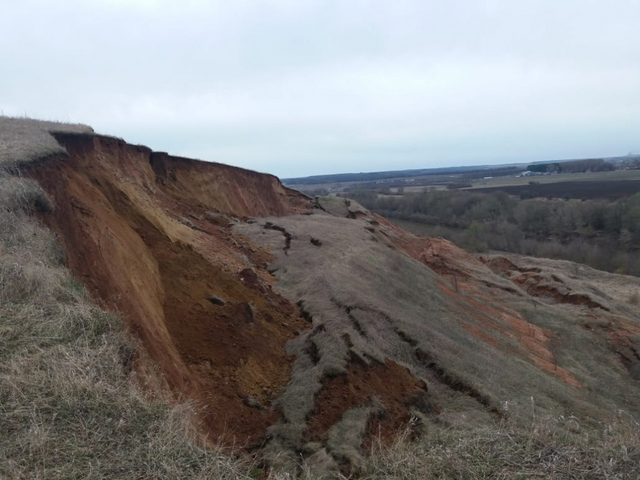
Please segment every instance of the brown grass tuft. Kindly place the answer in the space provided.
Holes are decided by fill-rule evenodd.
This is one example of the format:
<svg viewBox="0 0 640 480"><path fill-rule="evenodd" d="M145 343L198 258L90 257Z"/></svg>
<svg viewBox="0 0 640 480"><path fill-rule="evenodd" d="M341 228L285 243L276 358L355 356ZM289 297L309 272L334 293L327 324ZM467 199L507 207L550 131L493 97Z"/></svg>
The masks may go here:
<svg viewBox="0 0 640 480"><path fill-rule="evenodd" d="M422 478L436 479L465 478L473 479L480 478L510 479L515 478L600 479L621 479L640 478L640 425L622 412L610 423L584 426L578 418L571 416L531 415L528 406L518 408L508 419L498 424L471 428L434 428L422 440L410 441L411 430L407 430L390 448L378 441L374 445L367 465L368 473L362 479L373 480L391 478L405 479Z"/></svg>

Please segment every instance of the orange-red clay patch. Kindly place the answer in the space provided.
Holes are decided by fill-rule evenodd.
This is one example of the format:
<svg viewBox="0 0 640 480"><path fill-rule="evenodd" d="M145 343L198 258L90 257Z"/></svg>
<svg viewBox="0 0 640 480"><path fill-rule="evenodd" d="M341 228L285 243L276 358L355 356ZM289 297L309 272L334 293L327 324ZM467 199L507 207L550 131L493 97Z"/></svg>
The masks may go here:
<svg viewBox="0 0 640 480"><path fill-rule="evenodd" d="M546 372L556 376L565 383L577 387L581 385L570 372L555 364L552 352L548 349L549 337L547 332L542 328L532 324L523 319L519 312L504 306L495 304L488 299L481 302L467 296L458 294L441 283L441 291L451 297L455 297L459 304L464 307L470 317L477 321L477 325L463 325L463 327L481 339L495 346L501 346L503 350L507 351L511 350L509 346L500 342L499 338L492 336L490 332L498 332L515 340L519 343L530 359L540 368ZM478 328L481 324L485 329Z"/></svg>
<svg viewBox="0 0 640 480"><path fill-rule="evenodd" d="M449 298L468 313L468 318L475 320L475 323L463 322L462 327L480 339L505 351L514 353L514 347L504 342L504 336L516 340L522 348L524 354L542 370L555 376L565 383L577 387L581 385L571 373L555 364L552 352L548 349L549 337L545 330L524 320L518 312L498 304L488 295L484 295L482 302L473 298L482 294L473 278L469 273L470 269L483 263L445 239L419 237L404 231L387 221L376 216L377 220L395 233L394 243L404 251L430 268L451 283L457 291L452 290L444 283L438 284L441 290ZM514 264L506 259L502 261L488 261L483 261L502 273L508 272L515 268Z"/></svg>
<svg viewBox="0 0 640 480"><path fill-rule="evenodd" d="M379 435L384 439L390 439L399 429L408 424L409 418L409 407L418 399L427 394L424 383L414 378L407 369L388 359L384 364L374 363L369 366L351 362L346 374L330 379L316 398L316 408L309 420L308 425L309 440L325 440L328 429L339 420L346 411L357 406L369 404L371 396L376 396L386 409L384 416L373 420L369 430L372 435Z"/></svg>

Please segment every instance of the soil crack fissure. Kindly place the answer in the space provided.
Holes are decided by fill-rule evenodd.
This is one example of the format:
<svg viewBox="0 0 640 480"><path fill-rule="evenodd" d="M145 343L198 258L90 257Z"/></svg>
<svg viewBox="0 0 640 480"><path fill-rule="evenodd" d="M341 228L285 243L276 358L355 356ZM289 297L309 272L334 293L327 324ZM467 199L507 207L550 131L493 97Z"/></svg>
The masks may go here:
<svg viewBox="0 0 640 480"><path fill-rule="evenodd" d="M288 250L290 250L292 237L291 233L287 231L284 227L274 224L271 222L266 222L263 228L281 232L285 239L285 245L283 249L284 253L288 256Z"/></svg>

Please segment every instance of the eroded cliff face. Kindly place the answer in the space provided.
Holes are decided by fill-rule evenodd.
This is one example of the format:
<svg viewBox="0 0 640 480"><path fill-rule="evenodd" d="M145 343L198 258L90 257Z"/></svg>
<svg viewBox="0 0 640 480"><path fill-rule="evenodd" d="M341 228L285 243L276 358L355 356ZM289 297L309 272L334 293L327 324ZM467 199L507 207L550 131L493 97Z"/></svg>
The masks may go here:
<svg viewBox="0 0 640 480"><path fill-rule="evenodd" d="M56 208L42 218L65 246L68 266L103 306L121 314L176 398L198 402L202 431L211 440L262 448L267 461L295 472L300 453L321 471L358 466L372 435L389 438L409 424L418 431L421 425L497 421L509 414L504 403L535 397L538 409L577 412L599 419L611 405L640 413L640 316L625 303L629 289L640 288L640 281L558 262L499 256L475 258L446 241L413 236L351 202L337 198L318 202L285 188L275 177L232 167L169 156L113 138L84 133L55 135L68 154L56 154L23 167L51 196ZM142 375L149 364L138 360L136 367Z"/></svg>
<svg viewBox="0 0 640 480"><path fill-rule="evenodd" d="M230 222L250 214L279 215L309 211L308 199L283 187L275 177L216 164L174 158L112 138L89 135L57 135L57 139L70 153L30 165L29 172L51 196L56 208L44 221L59 235L67 254L68 266L106 308L122 313L177 397L196 399L203 409L204 430L216 437L225 434L228 441L249 444L263 440L267 428L278 416L269 406L288 380L292 357L286 354L284 344L307 326L295 306L272 290L270 277L264 270L269 253L241 246L229 233Z"/></svg>

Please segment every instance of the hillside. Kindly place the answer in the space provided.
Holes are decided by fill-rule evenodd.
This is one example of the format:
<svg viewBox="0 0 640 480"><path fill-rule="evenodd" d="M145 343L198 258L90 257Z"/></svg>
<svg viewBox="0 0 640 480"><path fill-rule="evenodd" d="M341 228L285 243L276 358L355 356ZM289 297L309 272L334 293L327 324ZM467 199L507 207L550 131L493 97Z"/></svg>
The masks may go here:
<svg viewBox="0 0 640 480"><path fill-rule="evenodd" d="M157 375L173 403L192 402L201 446L240 446L248 452L259 451L259 462L278 472L315 475L368 471L370 448L393 444L397 434L417 435L452 428L526 428L518 405L543 418L582 418L578 431L558 421L555 449L576 441L574 470L623 477L640 464L637 419L640 414L640 317L637 306L640 279L601 272L577 264L515 256L474 257L444 239L414 236L348 200L333 198L313 200L282 185L278 178L229 166L170 156L83 128L2 118L0 160L10 178L28 177L43 191L26 199L28 212L55 234L64 252L60 259L101 308L118 315L137 350L125 359L143 390ZM626 428L622 456L604 449L593 455L590 441L605 445L603 425L619 425L624 416ZM540 455L534 468L565 463L562 456L543 462ZM513 462L503 473L508 478L519 470Z"/></svg>

